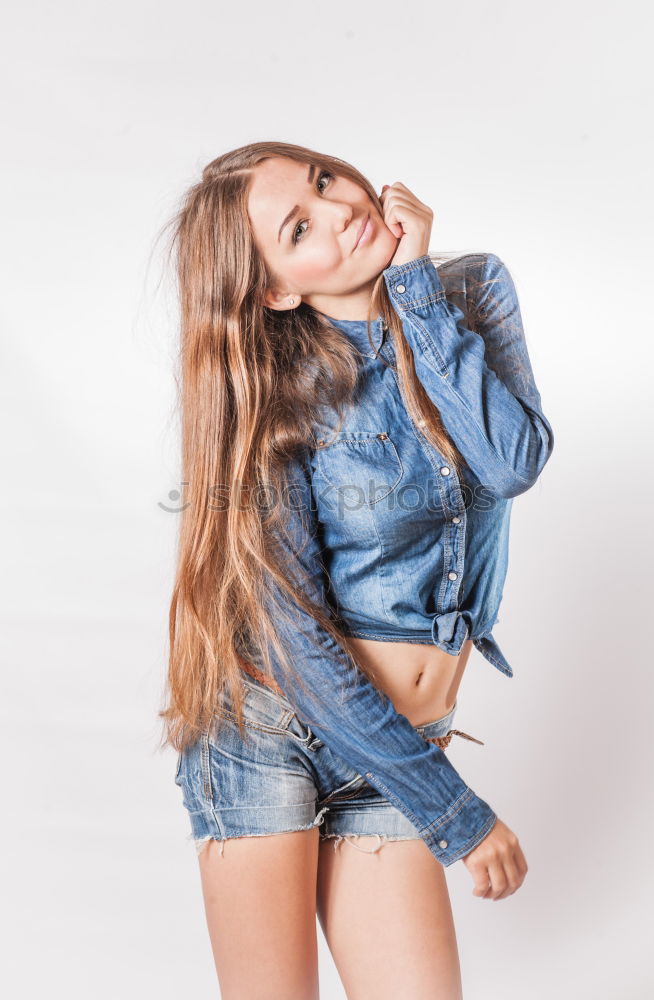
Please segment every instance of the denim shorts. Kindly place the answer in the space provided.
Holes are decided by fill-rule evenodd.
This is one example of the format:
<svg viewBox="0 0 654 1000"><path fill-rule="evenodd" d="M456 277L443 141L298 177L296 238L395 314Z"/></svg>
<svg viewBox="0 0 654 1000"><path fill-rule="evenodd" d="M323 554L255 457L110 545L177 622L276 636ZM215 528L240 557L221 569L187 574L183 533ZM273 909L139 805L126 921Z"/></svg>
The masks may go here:
<svg viewBox="0 0 654 1000"><path fill-rule="evenodd" d="M183 804L190 818L191 834L198 855L210 839L221 841L221 855L228 839L311 829L318 825L320 839L334 838L334 848L345 839L374 835L379 839L370 853L380 849L385 841L421 839L417 828L343 759L333 753L298 717L289 701L262 683L248 676L244 678L244 738L240 733L228 693L222 698L219 730L214 721L201 736L178 755L175 783L182 790ZM456 701L451 711L441 718L414 728L427 739L448 735L457 707Z"/></svg>

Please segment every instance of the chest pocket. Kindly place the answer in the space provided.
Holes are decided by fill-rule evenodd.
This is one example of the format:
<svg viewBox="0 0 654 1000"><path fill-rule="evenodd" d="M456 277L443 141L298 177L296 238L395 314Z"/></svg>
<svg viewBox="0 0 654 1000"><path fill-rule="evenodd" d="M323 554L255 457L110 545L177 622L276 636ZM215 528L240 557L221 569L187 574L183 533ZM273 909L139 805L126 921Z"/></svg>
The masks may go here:
<svg viewBox="0 0 654 1000"><path fill-rule="evenodd" d="M315 471L317 480L325 486L324 498L347 502L348 506L360 504L366 507L374 506L391 494L401 481L403 474L403 466L397 449L387 432L343 432L335 437L318 440L315 452Z"/></svg>
<svg viewBox="0 0 654 1000"><path fill-rule="evenodd" d="M404 472L398 449L387 432L332 432L313 449L313 487L318 517L322 525L322 557L328 576L330 597L337 611L345 617L360 614L362 608L372 620L383 620L386 616L384 597L383 562L388 553L394 551L399 523L396 509Z"/></svg>

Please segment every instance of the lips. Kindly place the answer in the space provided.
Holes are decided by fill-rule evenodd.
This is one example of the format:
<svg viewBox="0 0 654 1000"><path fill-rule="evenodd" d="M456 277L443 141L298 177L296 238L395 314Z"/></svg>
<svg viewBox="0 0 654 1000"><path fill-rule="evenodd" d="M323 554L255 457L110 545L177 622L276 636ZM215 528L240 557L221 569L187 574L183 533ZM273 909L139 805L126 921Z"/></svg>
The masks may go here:
<svg viewBox="0 0 654 1000"><path fill-rule="evenodd" d="M364 218L362 222L361 226L357 235L357 238L353 249L356 249L365 229L367 223L370 217L369 212Z"/></svg>

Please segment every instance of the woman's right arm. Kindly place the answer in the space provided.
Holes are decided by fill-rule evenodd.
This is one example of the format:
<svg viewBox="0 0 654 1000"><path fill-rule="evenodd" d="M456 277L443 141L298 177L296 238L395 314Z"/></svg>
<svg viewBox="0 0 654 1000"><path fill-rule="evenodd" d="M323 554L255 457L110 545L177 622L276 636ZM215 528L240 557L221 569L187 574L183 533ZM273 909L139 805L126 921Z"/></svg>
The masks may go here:
<svg viewBox="0 0 654 1000"><path fill-rule="evenodd" d="M284 676L276 652L270 649L274 676L299 716L331 750L349 764L411 821L435 858L446 867L468 854L489 833L497 819L496 812L463 781L441 748L424 740L405 716L397 712L388 698L384 698L360 669L354 667L344 649L312 617L298 607L289 608L288 598L273 581L270 594L295 616L292 625L277 617L279 634L290 659L306 683L307 691L286 689ZM307 459L293 459L288 466L289 495L285 499L285 518L290 540L278 538L292 578L294 565L300 564L308 574L312 599L328 610L325 594L325 575L318 538L318 524L312 502L311 479Z"/></svg>
<svg viewBox="0 0 654 1000"><path fill-rule="evenodd" d="M493 253L482 255L480 291L475 292L480 332L467 328L466 317L453 296L448 299L440 273L428 254L383 270L390 301L402 322L404 335L411 348L419 381L438 410L448 434L479 480L500 497L513 498L533 486L553 452L554 429L544 413L532 369L515 284L504 262ZM442 277L449 273L446 265Z"/></svg>

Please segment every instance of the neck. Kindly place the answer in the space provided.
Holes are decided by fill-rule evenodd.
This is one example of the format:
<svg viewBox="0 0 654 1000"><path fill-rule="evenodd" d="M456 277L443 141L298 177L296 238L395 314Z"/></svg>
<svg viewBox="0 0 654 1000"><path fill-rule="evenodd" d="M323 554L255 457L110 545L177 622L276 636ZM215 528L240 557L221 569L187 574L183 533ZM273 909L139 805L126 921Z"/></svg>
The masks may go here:
<svg viewBox="0 0 654 1000"><path fill-rule="evenodd" d="M334 296L319 294L305 297L304 301L314 309L330 318L343 321L366 322L376 279L373 279L360 288L350 293ZM375 320L374 315L370 319Z"/></svg>

